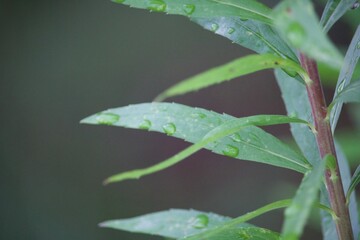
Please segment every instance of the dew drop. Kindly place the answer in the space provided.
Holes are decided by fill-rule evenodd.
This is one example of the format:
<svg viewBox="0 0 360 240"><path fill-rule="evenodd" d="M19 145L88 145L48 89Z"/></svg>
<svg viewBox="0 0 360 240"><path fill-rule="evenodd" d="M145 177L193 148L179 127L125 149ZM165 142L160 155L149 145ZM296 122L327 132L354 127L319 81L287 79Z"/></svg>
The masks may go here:
<svg viewBox="0 0 360 240"><path fill-rule="evenodd" d="M207 227L208 223L209 223L209 219L207 215L203 214L200 214L196 216L194 222L193 220L192 227L193 227L197 229L201 229Z"/></svg>
<svg viewBox="0 0 360 240"><path fill-rule="evenodd" d="M359 48L360 50L360 41L359 41L356 46L358 50Z"/></svg>
<svg viewBox="0 0 360 240"><path fill-rule="evenodd" d="M337 89L337 93L340 93L344 88L346 81L346 79L343 79L341 83L339 85Z"/></svg>
<svg viewBox="0 0 360 240"><path fill-rule="evenodd" d="M297 48L300 48L305 41L306 37L307 37L305 29L303 27L300 23L296 22L291 22L293 23L290 23L285 33L286 33L286 36L291 43Z"/></svg>
<svg viewBox="0 0 360 240"><path fill-rule="evenodd" d="M297 112L293 111L295 112L291 112L289 115L290 118L297 118L298 117Z"/></svg>
<svg viewBox="0 0 360 240"><path fill-rule="evenodd" d="M236 133L230 136L230 138L235 142L239 142L243 141L240 135L241 134Z"/></svg>
<svg viewBox="0 0 360 240"><path fill-rule="evenodd" d="M231 27L230 27L227 32L229 34L231 34L235 32L235 29Z"/></svg>
<svg viewBox="0 0 360 240"><path fill-rule="evenodd" d="M145 119L139 126L139 129L145 130L149 130L152 124L150 120Z"/></svg>
<svg viewBox="0 0 360 240"><path fill-rule="evenodd" d="M239 149L238 148L231 145L226 145L226 147L222 150L224 151L222 151L225 156L233 157L237 157L239 153Z"/></svg>
<svg viewBox="0 0 360 240"><path fill-rule="evenodd" d="M219 25L215 23L214 23L212 24L211 25L211 31L215 32L219 29Z"/></svg>
<svg viewBox="0 0 360 240"><path fill-rule="evenodd" d="M188 15L191 15L195 10L195 5L189 4L184 4L183 7L184 12Z"/></svg>
<svg viewBox="0 0 360 240"><path fill-rule="evenodd" d="M164 132L168 135L171 136L176 132L176 126L172 123L167 123L169 124L165 124L163 127Z"/></svg>
<svg viewBox="0 0 360 240"><path fill-rule="evenodd" d="M162 0L150 0L149 2L148 0L148 5L147 9L152 10L150 11L160 12L164 12L166 9L166 3Z"/></svg>
<svg viewBox="0 0 360 240"><path fill-rule="evenodd" d="M249 20L247 19L249 18L240 17L240 20L244 22Z"/></svg>
<svg viewBox="0 0 360 240"><path fill-rule="evenodd" d="M254 34L250 31L246 31L246 33L248 36L252 36Z"/></svg>
<svg viewBox="0 0 360 240"><path fill-rule="evenodd" d="M118 121L119 121L120 117L119 115L112 113L100 113L96 116L96 120L98 124L107 125L112 125Z"/></svg>

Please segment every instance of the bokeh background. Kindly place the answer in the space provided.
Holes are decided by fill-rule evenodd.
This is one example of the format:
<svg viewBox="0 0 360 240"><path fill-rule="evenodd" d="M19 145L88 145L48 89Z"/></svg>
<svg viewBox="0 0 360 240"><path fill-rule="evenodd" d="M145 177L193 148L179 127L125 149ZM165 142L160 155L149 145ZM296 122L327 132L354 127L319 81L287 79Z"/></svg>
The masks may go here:
<svg viewBox="0 0 360 240"><path fill-rule="evenodd" d="M159 93L176 82L207 69L251 52L192 23L184 17L170 16L133 9L103 0L72 1L18 0L0 0L0 224L0 239L56 240L71 239L83 240L108 239L135 240L160 238L99 228L97 224L104 220L130 217L171 208L191 208L235 217L276 200L292 197L301 177L298 173L265 165L236 160L202 151L169 169L136 181L129 181L104 187L101 180L115 173L151 165L165 159L186 147L188 143L159 134L113 127L80 125L78 121L91 114L109 108L150 101ZM262 71L235 81L169 100L188 105L210 109L240 117L256 114L285 114L279 91L271 71ZM345 21L336 25L331 34L336 43L348 44L354 31L351 21ZM255 219L252 223L280 231L283 211L275 211ZM354 131L355 125L351 113L347 110L340 126L342 130ZM272 133L282 138L289 138L289 130L287 126L267 128ZM316 239L319 235L318 225L307 228L305 239ZM356 149L348 149L349 156L356 156ZM276 1L266 1L271 7ZM331 97L332 91L329 87L327 93ZM350 145L357 144L352 138Z"/></svg>

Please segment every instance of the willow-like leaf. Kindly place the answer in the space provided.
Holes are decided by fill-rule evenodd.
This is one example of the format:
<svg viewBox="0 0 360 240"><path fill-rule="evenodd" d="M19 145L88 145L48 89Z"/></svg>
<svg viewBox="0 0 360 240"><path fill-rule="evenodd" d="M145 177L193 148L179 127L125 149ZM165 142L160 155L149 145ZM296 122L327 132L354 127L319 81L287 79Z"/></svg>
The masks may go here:
<svg viewBox="0 0 360 240"><path fill-rule="evenodd" d="M211 17L234 16L261 21L267 24L271 24L272 20L270 15L271 9L264 5L254 0L124 0L114 0L114 2L124 4L134 8L147 9L151 11L162 12L169 14L183 15L191 18L200 17ZM213 29L217 28L215 25Z"/></svg>
<svg viewBox="0 0 360 240"><path fill-rule="evenodd" d="M318 196L318 194L325 168L326 159L316 165L311 172L306 173L300 186L290 206L286 209L285 214L285 221L284 221L282 233L284 240L295 240L299 238L302 233L308 217L313 206Z"/></svg>
<svg viewBox="0 0 360 240"><path fill-rule="evenodd" d="M261 126L291 122L297 122L307 124L307 122L299 119L285 116L263 115L242 118L238 119L228 115L223 115L202 109L188 107L180 104L158 103L146 103L108 110L94 115L82 120L82 123L95 124L103 124L161 132L196 144L193 145L166 161L146 169L142 169L129 172L111 177L108 181L114 181L135 178L161 170L178 162L204 147L216 153L240 159L260 162L291 169L300 172L306 172L310 167L305 158L295 152L271 135L252 125L257 125Z"/></svg>
<svg viewBox="0 0 360 240"><path fill-rule="evenodd" d="M100 226L103 227L132 232L149 234L178 239L184 237L206 231L223 223L231 220L231 218L218 215L218 214L203 212L194 210L172 209L171 210L158 212L127 219L111 220L101 223ZM254 225L252 225L245 223L237 227L249 227Z"/></svg>
<svg viewBox="0 0 360 240"><path fill-rule="evenodd" d="M344 103L355 102L360 103L360 80L353 82L342 89L342 91L337 95L336 96L333 101L329 106L328 108L328 112L331 112L338 103Z"/></svg>
<svg viewBox="0 0 360 240"><path fill-rule="evenodd" d="M183 94L205 88L215 84L217 84L234 79L238 77L264 69L275 68L281 68L285 69L289 72L295 72L302 76L305 81L309 79L307 75L300 65L291 60L282 58L271 54L265 54L261 55L253 54L255 55L250 55L240 58L221 66L216 67L204 72L184 80L161 93L156 99L158 101L171 97Z"/></svg>
<svg viewBox="0 0 360 240"><path fill-rule="evenodd" d="M356 4L356 1L352 0L328 0L322 15L320 23L324 26L324 31L328 33L329 30L339 19L341 17Z"/></svg>
<svg viewBox="0 0 360 240"><path fill-rule="evenodd" d="M218 17L216 18L192 18L191 20L196 23L200 25L206 29L212 31L217 34L225 37L229 39L233 42L261 54L269 53L289 58L297 62L298 60L296 55L290 47L275 33L271 27L261 22L256 21L252 20L242 19L238 17ZM214 24L219 27L215 30L213 28Z"/></svg>
<svg viewBox="0 0 360 240"><path fill-rule="evenodd" d="M351 183L347 192L346 197L346 202L349 203L350 201L350 197L352 193L355 189L355 188L360 182L360 164L356 169L352 177L351 182Z"/></svg>
<svg viewBox="0 0 360 240"><path fill-rule="evenodd" d="M244 238L236 238L236 236L237 235L233 235L232 231L236 226L241 225L250 220L271 211L287 207L292 204L292 199L285 199L268 204L260 208L233 219L229 221L223 223L213 228L203 232L194 235L183 239L192 240L196 240L203 239L210 240L227 239L231 240L234 239L243 239ZM317 204L318 207L327 211L332 215L334 215L333 211L325 206ZM280 239L278 234L272 233L276 235L270 235L276 239ZM254 238L255 239L262 239L266 240L269 238L259 236L259 238ZM230 236L235 236L235 238L222 238L222 236ZM249 237L244 239L253 239L253 238Z"/></svg>
<svg viewBox="0 0 360 240"><path fill-rule="evenodd" d="M300 50L316 60L323 62L335 68L340 68L343 60L342 56L322 30L322 28L318 21L316 14L310 1L308 0L284 0L273 10L274 22L275 26L283 38L293 47Z"/></svg>
<svg viewBox="0 0 360 240"><path fill-rule="evenodd" d="M334 102L338 98L338 94L343 91L343 90L351 81L360 56L360 27L359 25L350 44L344 59L344 64L340 72L338 79L334 96ZM343 103L340 101L334 105L331 111L328 111L331 113L330 118L331 128L334 133L341 111Z"/></svg>

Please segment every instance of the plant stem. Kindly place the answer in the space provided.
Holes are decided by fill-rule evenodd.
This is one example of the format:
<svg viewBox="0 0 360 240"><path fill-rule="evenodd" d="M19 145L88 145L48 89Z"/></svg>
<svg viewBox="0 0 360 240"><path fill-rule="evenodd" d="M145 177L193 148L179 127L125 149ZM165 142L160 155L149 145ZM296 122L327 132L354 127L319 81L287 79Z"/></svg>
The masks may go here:
<svg viewBox="0 0 360 240"><path fill-rule="evenodd" d="M316 62L303 54L300 54L300 59L302 67L306 70L312 82L306 84L306 87L308 96L312 110L312 114L314 121L316 132L316 139L321 158L324 158L325 156L330 154L334 156L336 160L335 169L327 169L325 173L325 181L329 196L331 207L339 218L335 220L336 228L339 240L354 240L352 231L348 208L347 207L340 173L337 160L333 137L329 122L326 118L327 114L327 108Z"/></svg>

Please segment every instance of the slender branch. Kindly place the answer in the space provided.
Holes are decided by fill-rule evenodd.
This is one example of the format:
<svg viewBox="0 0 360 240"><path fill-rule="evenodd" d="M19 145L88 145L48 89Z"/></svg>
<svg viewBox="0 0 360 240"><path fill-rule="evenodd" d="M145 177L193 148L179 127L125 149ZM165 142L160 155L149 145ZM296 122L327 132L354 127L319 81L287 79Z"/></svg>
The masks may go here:
<svg viewBox="0 0 360 240"><path fill-rule="evenodd" d="M354 240L352 231L349 213L346 203L341 177L339 170L333 138L329 122L327 118L327 109L323 91L318 72L317 65L315 61L300 53L300 58L301 64L308 74L312 81L312 82L307 83L306 87L312 111L315 127L317 131L316 135L316 139L321 158L323 158L327 155L333 155L335 158L335 165L333 169L327 169L325 173L326 186L328 191L331 207L339 218L335 221L337 233L340 240Z"/></svg>

